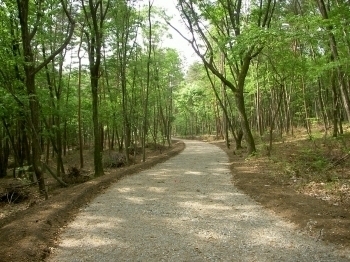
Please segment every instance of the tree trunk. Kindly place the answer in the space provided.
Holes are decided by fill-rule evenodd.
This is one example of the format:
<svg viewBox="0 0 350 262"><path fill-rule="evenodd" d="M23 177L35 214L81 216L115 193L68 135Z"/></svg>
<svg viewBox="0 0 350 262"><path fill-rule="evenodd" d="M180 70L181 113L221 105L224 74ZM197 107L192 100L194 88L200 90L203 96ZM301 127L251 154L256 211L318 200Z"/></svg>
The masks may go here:
<svg viewBox="0 0 350 262"><path fill-rule="evenodd" d="M312 131L311 129L309 116L308 111L308 107L307 103L306 94L304 78L302 77L301 81L302 81L301 85L302 85L303 96L303 100L305 115L305 123L307 132L310 137L311 137L311 133Z"/></svg>
<svg viewBox="0 0 350 262"><path fill-rule="evenodd" d="M331 82L333 97L333 131L332 135L333 137L337 137L339 133L338 124L339 105L338 101L339 101L338 97L338 93L335 79L335 73L334 70L331 74Z"/></svg>
<svg viewBox="0 0 350 262"><path fill-rule="evenodd" d="M8 162L10 151L10 149L8 139L4 139L6 133L5 131L0 129L0 178L6 177L7 173Z"/></svg>
<svg viewBox="0 0 350 262"><path fill-rule="evenodd" d="M90 78L92 101L92 114L93 122L94 144L94 166L95 176L100 176L104 174L102 160L102 151L101 126L99 118L99 79L101 60L102 52L103 32L104 28L103 27L110 1L94 1L90 0L89 2L88 9L85 5L85 1L82 0L83 11L87 22L89 25L90 31L86 31L84 32L86 36L88 48L90 74Z"/></svg>
<svg viewBox="0 0 350 262"><path fill-rule="evenodd" d="M148 36L148 51L147 70L147 74L146 91L144 103L144 112L143 127L142 148L142 160L144 163L146 159L145 148L145 143L147 138L148 124L148 101L149 97L150 77L150 67L151 63L152 45L152 28L151 15L151 11L152 7L151 0L149 0L148 3L148 23L149 27Z"/></svg>
<svg viewBox="0 0 350 262"><path fill-rule="evenodd" d="M35 85L35 78L34 55L32 50L31 41L32 37L29 31L28 19L29 7L29 0L17 0L21 29L22 41L23 49L24 63L25 84L29 101L29 105L30 113L28 121L31 133L31 140L32 158L31 160L36 177L38 181L39 191L47 196L44 177L42 170L40 166L40 159L42 150L40 144L40 130L39 132L40 124L40 116L38 96L37 95Z"/></svg>
<svg viewBox="0 0 350 262"><path fill-rule="evenodd" d="M26 82L27 93L30 98L29 105L30 111L29 124L31 128L31 137L32 163L33 167L38 183L40 193L44 194L47 199L47 194L45 185L45 181L43 171L40 163L41 155L42 151L40 141L40 118L39 103L35 88L35 76L32 71L33 67L29 65L30 66L25 66Z"/></svg>
<svg viewBox="0 0 350 262"><path fill-rule="evenodd" d="M92 101L93 124L94 142L94 166L95 176L100 176L104 174L102 160L102 156L101 137L100 126L98 108L98 100L99 102L98 95L98 71L99 73L98 67L94 66L90 71L91 75L91 82L90 80L91 85Z"/></svg>
<svg viewBox="0 0 350 262"><path fill-rule="evenodd" d="M322 85L321 80L322 79L318 78L318 99L320 104L320 108L322 117L325 130L326 136L328 132L329 122L328 112L327 112L323 97L322 92Z"/></svg>
<svg viewBox="0 0 350 262"><path fill-rule="evenodd" d="M82 129L81 110L81 70L82 72L81 58L79 55L80 48L79 46L78 56L79 60L78 77L78 128L79 146L79 152L80 166L81 170L84 166L83 149L84 146L83 143Z"/></svg>
<svg viewBox="0 0 350 262"><path fill-rule="evenodd" d="M235 98L236 104L241 121L242 129L244 136L245 139L247 144L248 154L252 154L252 153L256 152L255 142L250 128L248 119L246 113L244 100L244 96L243 92L236 92L235 94Z"/></svg>

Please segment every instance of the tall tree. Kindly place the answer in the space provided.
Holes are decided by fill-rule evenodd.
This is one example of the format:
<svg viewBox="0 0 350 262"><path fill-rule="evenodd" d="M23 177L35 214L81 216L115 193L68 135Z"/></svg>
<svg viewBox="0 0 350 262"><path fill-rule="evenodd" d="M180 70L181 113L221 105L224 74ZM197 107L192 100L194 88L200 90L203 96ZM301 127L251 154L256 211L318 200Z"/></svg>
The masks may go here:
<svg viewBox="0 0 350 262"><path fill-rule="evenodd" d="M89 29L84 31L88 50L90 77L92 100L93 125L94 137L94 166L95 176L99 176L104 174L102 162L102 150L103 152L101 137L101 124L99 120L99 81L100 75L103 40L104 26L107 13L110 4L110 0L105 1L97 0L89 0L86 6L84 0L81 1L85 18L85 23Z"/></svg>
<svg viewBox="0 0 350 262"><path fill-rule="evenodd" d="M338 79L341 95L341 97L345 111L348 121L350 121L350 104L349 91L349 87L346 82L346 78L344 76L344 71L341 65L337 65L335 69L337 73L337 81ZM335 36L332 31L334 27L331 23L326 26L329 36L329 43L332 55L330 60L340 62L341 58L339 54L337 41ZM329 14L330 11L329 8L330 5L328 5L328 9L324 1L325 0L317 0L317 3L318 7L323 19L328 20L330 19Z"/></svg>
<svg viewBox="0 0 350 262"><path fill-rule="evenodd" d="M114 84L115 88L108 87L110 94L110 99L113 110L113 122L116 123L120 119L122 119L122 131L118 130L118 126L114 125L113 129L118 141L119 150L125 149L126 162L130 163L129 154L129 150L131 146L133 119L132 112L137 109L138 111L137 104L128 100L130 96L136 96L135 92L130 92L128 82L132 87L136 85L135 80L135 74L131 73L131 72L135 71L131 62L138 63L138 50L136 42L138 29L140 22L140 18L135 9L132 3L124 0L118 0L111 10L112 21L109 27L110 33L109 37L113 50L113 54L109 60L108 67L110 72L109 75L114 76L115 81ZM121 111L118 110L118 104L121 104Z"/></svg>
<svg viewBox="0 0 350 262"><path fill-rule="evenodd" d="M65 14L69 21L69 25L70 29L67 37L60 46L49 55L42 62L38 63L34 54L34 39L39 29L45 30L43 28L45 16L45 9L43 9L44 1L42 0L38 0L35 4L29 0L17 0L18 15L21 29L21 36L24 60L23 65L25 78L24 83L28 96L30 113L28 119L31 135L32 163L38 182L40 192L47 194L46 193L44 177L40 162L42 151L40 140L40 107L35 80L36 75L54 58L67 46L74 32L75 23L69 11L66 3L62 0L60 2ZM31 17L35 17L35 21L32 21Z"/></svg>
<svg viewBox="0 0 350 262"><path fill-rule="evenodd" d="M256 151L255 145L245 107L244 94L244 87L246 79L252 59L258 55L264 47L264 41L263 36L267 34L264 31L269 28L276 3L276 1L270 0L265 1L261 0L256 7L254 4L248 5L244 1L238 0L229 0L225 1L221 0L216 2L208 1L204 1L180 0L178 6L191 36L187 37L177 30L191 45L193 49L200 58L205 66L229 88L234 93L236 100L236 104L241 120L244 136L247 143L249 154ZM230 74L224 74L220 69L220 54L224 56L227 62ZM205 28L205 23L210 23L211 31ZM217 48L220 52L216 52Z"/></svg>
<svg viewBox="0 0 350 262"><path fill-rule="evenodd" d="M144 112L143 125L142 146L143 154L142 158L144 163L146 159L146 157L145 151L146 145L145 146L146 141L148 132L148 112L150 83L151 71L151 66L152 44L152 26L151 13L154 0L149 0L148 3L148 9L147 13L148 21L148 35L147 56L148 54L147 61L147 78L145 94L144 99Z"/></svg>

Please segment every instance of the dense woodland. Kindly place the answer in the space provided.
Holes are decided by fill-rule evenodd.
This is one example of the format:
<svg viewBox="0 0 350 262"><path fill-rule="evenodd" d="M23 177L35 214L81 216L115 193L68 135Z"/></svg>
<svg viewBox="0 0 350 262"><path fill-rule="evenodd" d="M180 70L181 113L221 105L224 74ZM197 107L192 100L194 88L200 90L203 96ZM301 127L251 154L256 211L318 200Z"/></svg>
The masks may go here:
<svg viewBox="0 0 350 262"><path fill-rule="evenodd" d="M19 176L26 168L31 168L38 182L39 190L46 195L45 175L52 175L63 184L60 178L66 171L62 159L71 150L78 150L80 154L79 168L84 168L83 149L94 148L94 176L103 176L102 151L109 149L123 153L128 164L130 154L139 149L145 161L145 148L150 144L171 146L171 136L193 136L208 134L224 138L229 146L231 138L236 148L246 146L250 155L256 152L255 137L268 135L270 151L274 137L292 133L295 128L305 128L309 136L313 135L313 125L322 126L326 136L336 137L345 132L350 119L350 4L344 0L295 0L287 1L265 0L253 1L231 0L178 0L177 8L187 32L180 30L166 12L154 5L153 1L101 0L0 0L0 177ZM183 37L198 55L199 61L184 68L184 60L177 50L165 47L163 43L171 28ZM48 160L56 161L55 168L48 166ZM9 164L16 168L10 173Z"/></svg>

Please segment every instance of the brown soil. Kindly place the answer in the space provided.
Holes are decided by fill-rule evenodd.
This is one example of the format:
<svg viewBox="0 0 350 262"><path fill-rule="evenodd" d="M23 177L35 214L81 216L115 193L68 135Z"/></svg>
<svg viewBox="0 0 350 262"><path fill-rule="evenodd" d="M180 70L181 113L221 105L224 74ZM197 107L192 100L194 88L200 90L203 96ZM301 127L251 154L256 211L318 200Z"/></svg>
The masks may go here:
<svg viewBox="0 0 350 262"><path fill-rule="evenodd" d="M50 247L54 245L54 242L57 237L59 230L75 217L81 207L88 203L91 199L99 194L109 186L117 181L124 176L133 174L145 169L150 168L158 163L163 162L182 151L185 147L183 142L176 141L171 148L163 148L161 152L158 150L148 150L146 162L140 162L140 156L134 161L138 163L131 166L115 169L107 169L105 175L85 182L64 188L58 187L56 183L49 179L47 180L51 189L49 192L49 199L45 201L34 192L35 187L27 188L29 195L27 200L18 204L3 204L0 207L0 245L1 249L0 254L0 262L23 261L44 261L46 257L50 254ZM86 159L87 168L83 170L87 173L91 172L92 164L91 151ZM79 164L79 158L73 153L66 162L68 164Z"/></svg>
<svg viewBox="0 0 350 262"><path fill-rule="evenodd" d="M265 207L280 216L296 224L302 232L309 234L317 240L321 240L334 244L340 248L350 248L350 161L346 158L350 153L342 153L339 149L344 141L349 141L349 137L343 137L342 141L319 139L300 138L297 140L292 138L273 144L273 150L270 156L261 147L256 156L247 157L245 149L239 150L227 149L224 142L212 142L227 152L230 159L234 185L243 191ZM319 164L320 158L324 163Z"/></svg>

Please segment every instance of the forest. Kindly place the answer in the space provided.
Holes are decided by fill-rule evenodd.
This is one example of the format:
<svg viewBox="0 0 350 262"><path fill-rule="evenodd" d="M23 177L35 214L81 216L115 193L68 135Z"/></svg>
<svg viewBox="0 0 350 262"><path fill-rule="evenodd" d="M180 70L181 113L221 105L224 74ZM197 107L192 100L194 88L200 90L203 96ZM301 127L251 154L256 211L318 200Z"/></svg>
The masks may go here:
<svg viewBox="0 0 350 262"><path fill-rule="evenodd" d="M341 0L72 0L0 0L0 261L42 261L49 256L61 232L90 201L125 176L138 173L168 159L182 151L188 142L180 139L198 139L216 145L226 152L225 177L229 183L221 195L227 197L235 187L274 215L292 222L297 230L308 235L318 244L324 241L338 248L350 247L350 13L349 1ZM169 184L155 177L154 188L162 189L176 207L184 203L184 186L169 175ZM210 184L194 184L187 200L212 199L204 192ZM146 185L137 204L142 209L152 208L139 205L145 191L151 194L149 202L160 204L159 196ZM187 152L194 162L208 170L200 152ZM173 215L168 213L158 217L154 224L159 228L163 219ZM186 56L182 51L186 45L196 58ZM227 216L214 221L226 228ZM259 242L265 246L275 239L263 240L259 235ZM237 207L227 206L232 218ZM222 211L222 201L211 212ZM142 179L135 181L138 189L142 187ZM217 198L209 202L205 208L212 207ZM172 187L176 192L169 195L167 189ZM185 179L189 172L185 172L179 176ZM148 218L142 210L139 215ZM187 222L180 220L180 227ZM211 192L218 198L219 192Z"/></svg>
<svg viewBox="0 0 350 262"><path fill-rule="evenodd" d="M207 135L226 140L226 147L247 148L247 155L253 155L263 148L270 156L274 142L287 135L293 135L295 130L304 129L310 141L318 136L321 129L323 138L334 139L345 136L348 131L350 118L350 31L350 4L344 0L293 0L287 1L265 0L248 1L236 0L177 0L177 9L185 32L179 28L165 10L154 5L154 1L120 0L16 0L0 0L0 177L23 177L27 173L31 174L28 179L35 182L43 195L48 195L44 178L53 176L62 186L67 184L60 178L68 171L63 160L71 150L79 154L77 168L83 168L85 163L83 151L91 148L93 152L94 177L104 175L103 152L107 150L119 152L127 165L131 163L131 156L138 151L145 162L146 148L150 146L171 147L173 137L195 137ZM178 50L163 45L166 38L171 38L170 30L181 36L196 53L198 60L187 66ZM262 147L256 146L262 137L266 137ZM350 150L344 143L344 155Z"/></svg>

